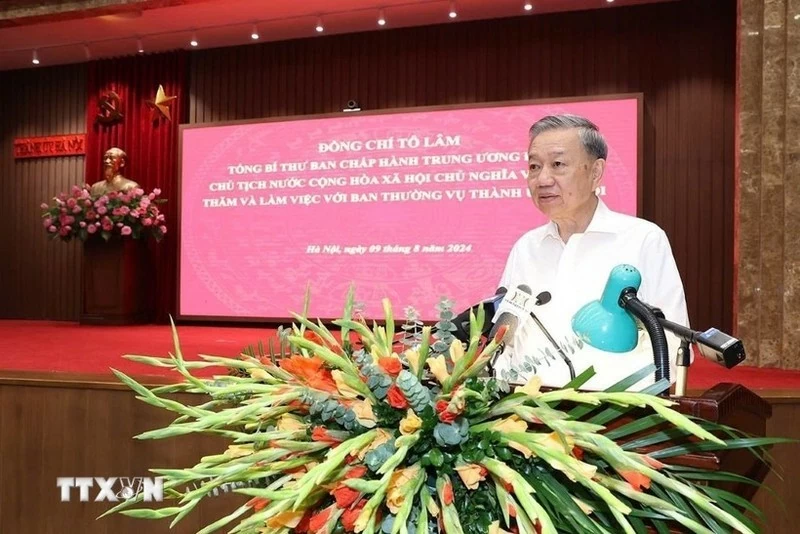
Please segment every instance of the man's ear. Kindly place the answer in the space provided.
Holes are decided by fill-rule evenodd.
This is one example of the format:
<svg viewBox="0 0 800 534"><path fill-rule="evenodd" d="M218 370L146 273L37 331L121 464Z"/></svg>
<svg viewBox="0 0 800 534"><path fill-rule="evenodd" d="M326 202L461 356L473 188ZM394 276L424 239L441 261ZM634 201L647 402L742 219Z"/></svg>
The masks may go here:
<svg viewBox="0 0 800 534"><path fill-rule="evenodd" d="M592 165L591 171L592 185L592 189L597 189L600 185L605 170L606 160L602 159L596 159Z"/></svg>

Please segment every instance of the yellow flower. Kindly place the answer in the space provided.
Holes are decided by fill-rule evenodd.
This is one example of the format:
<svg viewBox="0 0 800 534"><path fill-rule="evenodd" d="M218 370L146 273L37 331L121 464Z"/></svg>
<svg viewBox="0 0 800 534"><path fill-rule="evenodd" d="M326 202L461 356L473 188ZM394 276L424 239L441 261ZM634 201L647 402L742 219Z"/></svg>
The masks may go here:
<svg viewBox="0 0 800 534"><path fill-rule="evenodd" d="M465 354L463 345L460 340L454 339L449 349L450 358L454 364L458 362Z"/></svg>
<svg viewBox="0 0 800 534"><path fill-rule="evenodd" d="M559 452L563 452L567 454L570 454L574 446L574 438L567 435L563 435L563 442L561 436L554 432L552 432L541 439L540 443L544 446L550 448Z"/></svg>
<svg viewBox="0 0 800 534"><path fill-rule="evenodd" d="M279 419L277 423L277 430L284 432L292 432L305 429L307 426L297 419L287 414L283 414Z"/></svg>
<svg viewBox="0 0 800 534"><path fill-rule="evenodd" d="M251 378L258 380L266 381L271 378L269 374L264 369L260 368L251 368L249 371Z"/></svg>
<svg viewBox="0 0 800 534"><path fill-rule="evenodd" d="M434 517L438 517L440 510L437 503L435 499L431 498L432 499L428 499L427 506L428 512Z"/></svg>
<svg viewBox="0 0 800 534"><path fill-rule="evenodd" d="M523 433L527 431L527 423L516 415L513 415L492 425L491 429L502 434L509 433ZM509 446L522 453L526 458L530 458L533 453L529 448L515 441L509 441Z"/></svg>
<svg viewBox="0 0 800 534"><path fill-rule="evenodd" d="M376 416L374 415L371 403L366 400L361 401L356 401L352 403L351 408L355 414L359 423L366 428L373 428L376 424Z"/></svg>
<svg viewBox="0 0 800 534"><path fill-rule="evenodd" d="M499 520L495 520L494 522L490 524L488 532L488 534L511 534L510 532L503 529L499 527L500 523Z"/></svg>
<svg viewBox="0 0 800 534"><path fill-rule="evenodd" d="M522 453L525 458L528 459L533 455L533 452L527 447L515 441L509 441L508 444L510 447Z"/></svg>
<svg viewBox="0 0 800 534"><path fill-rule="evenodd" d="M517 386L514 391L514 393L524 393L531 397L536 397L539 395L542 382L541 378L537 375L533 375L527 382L524 386Z"/></svg>
<svg viewBox="0 0 800 534"><path fill-rule="evenodd" d="M400 433L404 435L412 434L418 430L422 425L422 420L410 409L408 409L406 417L401 420L399 424Z"/></svg>
<svg viewBox="0 0 800 534"><path fill-rule="evenodd" d="M480 482L484 481L486 476L486 470L479 465L475 464L464 464L456 467L457 472L465 486L470 490L474 490L478 488Z"/></svg>
<svg viewBox="0 0 800 534"><path fill-rule="evenodd" d="M363 460L367 453L375 449L381 445L389 441L395 439L393 435L385 430L378 428L375 439L369 444L363 448L359 451L358 456L359 460Z"/></svg>
<svg viewBox="0 0 800 534"><path fill-rule="evenodd" d="M331 374L335 384L341 396L346 398L353 399L357 398L359 395L358 391L357 391L345 383L344 377L344 373L338 369L332 371Z"/></svg>
<svg viewBox="0 0 800 534"><path fill-rule="evenodd" d="M267 520L267 526L272 529L289 528L293 528L297 526L305 514L305 510L295 511L288 510L280 513Z"/></svg>
<svg viewBox="0 0 800 534"><path fill-rule="evenodd" d="M500 433L513 433L511 432L519 433L526 432L528 425L527 423L516 415L511 415L511 416L495 423L491 428L494 431Z"/></svg>
<svg viewBox="0 0 800 534"><path fill-rule="evenodd" d="M392 514L397 514L405 501L407 497L409 483L418 475L420 467L416 466L412 466L407 468L395 471L391 476L387 492L386 503Z"/></svg>
<svg viewBox="0 0 800 534"><path fill-rule="evenodd" d="M420 356L418 350L414 349L409 349L404 352L404 355L409 365L411 372L416 375L418 371L419 367L419 360Z"/></svg>
<svg viewBox="0 0 800 534"><path fill-rule="evenodd" d="M237 458L247 456L253 453L253 445L229 445L227 449L224 454L227 458Z"/></svg>
<svg viewBox="0 0 800 534"><path fill-rule="evenodd" d="M427 361L429 368L440 384L443 384L450 376L447 370L446 363L444 355L440 355L434 358L428 358Z"/></svg>

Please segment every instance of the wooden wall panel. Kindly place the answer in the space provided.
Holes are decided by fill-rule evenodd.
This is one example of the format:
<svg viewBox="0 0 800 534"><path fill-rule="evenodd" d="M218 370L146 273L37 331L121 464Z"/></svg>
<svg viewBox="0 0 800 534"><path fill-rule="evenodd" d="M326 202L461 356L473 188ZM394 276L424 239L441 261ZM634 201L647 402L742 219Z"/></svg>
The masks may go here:
<svg viewBox="0 0 800 534"><path fill-rule="evenodd" d="M202 503L174 529L169 528L170 520L156 522L130 518L117 514L101 519L96 518L114 505L106 502L93 502L98 492L97 484L89 490L90 502L80 502L78 490L72 489L71 502L61 502L57 477L148 477L150 468L178 468L194 466L204 456L223 452L227 444L224 440L208 436L192 436L160 441L133 439L139 433L168 425L175 415L147 405L136 399L133 393L107 381L102 384L79 382L43 386L41 382L9 385L0 380L0 481L0 533L39 534L79 533L86 534L193 533L229 513L242 503L242 497L231 493L223 493ZM183 395L178 399L189 403L197 399Z"/></svg>
<svg viewBox="0 0 800 534"><path fill-rule="evenodd" d="M4 205L0 211L0 249L4 257L0 265L0 280L3 286L0 298L0 318L77 320L79 312L80 286L80 244L53 242L46 235L41 223L39 205L75 184L84 183L84 157L76 156L13 160L13 139L19 137L42 136L85 132L85 66L68 66L0 73L0 197Z"/></svg>
<svg viewBox="0 0 800 534"><path fill-rule="evenodd" d="M736 2L684 1L623 8L380 31L194 52L191 56L189 123L338 112L353 97L367 110L513 100L642 92L644 96L644 174L642 215L663 227L669 236L686 287L691 321L695 327L732 329L734 174L734 111Z"/></svg>
<svg viewBox="0 0 800 534"><path fill-rule="evenodd" d="M643 216L662 226L668 232L686 288L693 326L732 329L734 176L733 160L736 3L686 0L652 5L371 32L192 52L189 70L190 82L189 123L336 112L354 97L366 109L377 109L635 92L645 94ZM83 132L85 128L85 65L0 72L0 190L7 205L0 213L0 247L8 259L0 264L0 277L6 289L0 298L0 317L75 320L78 313L79 245L47 241L38 218L38 203L83 178L83 157L14 161L11 152L15 136Z"/></svg>

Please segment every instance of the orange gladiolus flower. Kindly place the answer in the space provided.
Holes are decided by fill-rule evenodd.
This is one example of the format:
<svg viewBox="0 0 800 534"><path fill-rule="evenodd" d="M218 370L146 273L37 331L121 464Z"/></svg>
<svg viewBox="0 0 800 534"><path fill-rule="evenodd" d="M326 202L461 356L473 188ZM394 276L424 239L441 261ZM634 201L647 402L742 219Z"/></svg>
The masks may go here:
<svg viewBox="0 0 800 534"><path fill-rule="evenodd" d="M318 426L314 428L311 437L313 441L324 442L333 444L337 444L343 441L330 435L324 427Z"/></svg>
<svg viewBox="0 0 800 534"><path fill-rule="evenodd" d="M270 501L268 499L256 497L247 502L247 506L252 508L256 513L268 505Z"/></svg>
<svg viewBox="0 0 800 534"><path fill-rule="evenodd" d="M358 479L363 477L367 472L367 467L362 465L351 468L344 476L344 479L354 479L354 478Z"/></svg>
<svg viewBox="0 0 800 534"><path fill-rule="evenodd" d="M655 469L659 470L665 467L665 464L645 454L641 455L641 456L644 461L651 467Z"/></svg>
<svg viewBox="0 0 800 534"><path fill-rule="evenodd" d="M312 516L309 522L308 531L316 533L322 531L324 527L329 519L332 511L332 505L331 507L326 508Z"/></svg>
<svg viewBox="0 0 800 534"><path fill-rule="evenodd" d="M361 494L361 493L344 485L340 485L335 490L331 492L336 502L336 505L340 508L347 508L357 501Z"/></svg>
<svg viewBox="0 0 800 534"><path fill-rule="evenodd" d="M454 499L453 491L451 483L448 482L444 485L442 494L443 498L443 505L449 505L453 503Z"/></svg>
<svg viewBox="0 0 800 534"><path fill-rule="evenodd" d="M362 499L352 507L342 513L341 522L346 532L355 532L355 522L368 501L366 499Z"/></svg>
<svg viewBox="0 0 800 534"><path fill-rule="evenodd" d="M509 328L510 327L506 324L502 324L496 333L493 339L494 343L499 343L503 339L507 332Z"/></svg>
<svg viewBox="0 0 800 534"><path fill-rule="evenodd" d="M642 488L649 489L650 487L650 479L640 472L629 470L620 470L619 473L629 484L635 491L642 491Z"/></svg>
<svg viewBox="0 0 800 534"><path fill-rule="evenodd" d="M280 360L280 367L285 371L292 374L301 382L313 388L332 393L337 393L338 391L329 369L324 368L324 361L317 357L311 357L307 358L299 355L295 355Z"/></svg>
<svg viewBox="0 0 800 534"><path fill-rule="evenodd" d="M379 357L378 361L378 365L388 374L394 377L398 376L402 369L402 362L398 358L394 357Z"/></svg>
<svg viewBox="0 0 800 534"><path fill-rule="evenodd" d="M403 393L397 385L395 383L388 389L386 398L388 402L393 408L400 409L405 409L409 407L408 402Z"/></svg>
<svg viewBox="0 0 800 534"><path fill-rule="evenodd" d="M438 400L435 406L435 412L437 413L439 420L443 423L452 423L459 417L460 413L454 413L448 410L449 405L448 401L444 400Z"/></svg>

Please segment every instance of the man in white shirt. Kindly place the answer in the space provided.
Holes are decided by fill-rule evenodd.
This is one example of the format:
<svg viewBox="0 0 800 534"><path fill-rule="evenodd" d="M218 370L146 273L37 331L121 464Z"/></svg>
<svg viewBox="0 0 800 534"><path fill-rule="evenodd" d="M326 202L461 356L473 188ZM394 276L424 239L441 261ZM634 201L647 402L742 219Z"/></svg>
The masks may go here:
<svg viewBox="0 0 800 534"><path fill-rule="evenodd" d="M529 286L534 296L546 290L553 296L550 302L536 308L536 315L559 344L563 346L577 375L592 365L598 374L583 388L602 390L653 362L653 355L649 337L641 330L637 347L626 353L604 352L578 341L571 328L572 317L586 303L599 299L612 269L619 264L631 264L641 272L642 281L638 294L640 300L663 311L667 319L688 327L688 318L683 286L666 234L652 222L611 211L596 195L604 174L608 149L605 141L592 121L573 115L546 116L531 127L528 154L528 186L535 205L550 219L549 223L528 232L515 243L509 255L500 285L511 290L522 284ZM500 376L522 381L532 374L540 375L545 385L559 387L571 380L569 368L534 322L529 319L521 323L513 340L498 361L496 371ZM677 338L667 333L672 367L679 342ZM654 381L651 375L631 389L638 389ZM674 366L669 375L675 381Z"/></svg>

